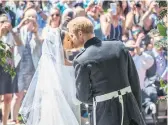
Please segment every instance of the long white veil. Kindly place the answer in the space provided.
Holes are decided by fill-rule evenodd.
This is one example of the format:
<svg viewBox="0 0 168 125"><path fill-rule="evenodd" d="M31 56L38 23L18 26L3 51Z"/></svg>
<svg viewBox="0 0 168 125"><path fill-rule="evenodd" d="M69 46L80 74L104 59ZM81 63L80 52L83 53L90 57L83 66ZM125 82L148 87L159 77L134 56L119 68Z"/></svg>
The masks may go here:
<svg viewBox="0 0 168 125"><path fill-rule="evenodd" d="M67 100L65 92L67 91L62 87L69 83L67 82L70 77L66 77L67 73L63 61L64 63L64 57L62 44L59 29L56 33L50 34L46 40L44 41L42 49L42 55L38 65L38 67L33 78L29 88L21 106L20 113L21 114L26 125L79 125L79 124ZM73 93L69 93L73 99L74 98L75 98Z"/></svg>

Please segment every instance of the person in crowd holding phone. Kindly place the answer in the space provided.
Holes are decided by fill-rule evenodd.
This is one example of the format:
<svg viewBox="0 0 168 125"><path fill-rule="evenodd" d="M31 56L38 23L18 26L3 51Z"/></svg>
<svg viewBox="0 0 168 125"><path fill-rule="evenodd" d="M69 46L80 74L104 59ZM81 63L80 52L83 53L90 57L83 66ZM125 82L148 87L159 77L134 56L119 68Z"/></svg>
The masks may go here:
<svg viewBox="0 0 168 125"><path fill-rule="evenodd" d="M154 1L150 3L149 8L144 15L145 15L145 18L143 19L144 21L143 28L146 34L147 33L152 29L155 29L157 26L159 14L161 9L159 8L159 4L155 1Z"/></svg>
<svg viewBox="0 0 168 125"><path fill-rule="evenodd" d="M12 94L16 92L17 92L17 88L16 90L15 87L17 83L14 84L13 79L12 81L12 76L10 76L10 74L4 71L4 69L1 65L0 67L0 104L1 102L2 96L4 100L2 108L2 123L3 125L7 125L7 121L9 116L10 111L10 107L12 99ZM0 41L2 41L4 43L9 45L8 47L6 44L6 49L10 51L12 54L12 59L5 59L8 61L5 63L12 65L10 66L14 67L14 58L13 60L14 53L14 46L21 46L22 44L22 43L18 35L18 34L13 31L12 26L6 13L5 10L0 10Z"/></svg>
<svg viewBox="0 0 168 125"><path fill-rule="evenodd" d="M15 49L15 65L17 74L17 78L16 82L18 83L18 93L15 93L14 96L12 103L12 109L11 113L12 121L16 123L17 123L18 113L21 103L22 100L26 91L28 88L33 76L39 60L41 55L41 40L39 36L40 32L40 29L38 28L37 19L37 13L35 9L34 8L30 8L25 11L23 20L21 22L16 29L16 30L20 35L20 37L23 43L23 45Z"/></svg>
<svg viewBox="0 0 168 125"><path fill-rule="evenodd" d="M60 26L62 30L66 30L67 32L67 26L68 22L74 18L75 18L76 14L75 14L74 10L69 8L70 9L66 9L63 13L62 15L61 26Z"/></svg>
<svg viewBox="0 0 168 125"><path fill-rule="evenodd" d="M46 24L47 17L47 13L46 15L41 8L41 2L39 1L27 1L27 2L26 6L25 11L28 9L32 8L36 8L35 9L37 13L37 20L39 28L44 28Z"/></svg>
<svg viewBox="0 0 168 125"><path fill-rule="evenodd" d="M129 40L126 42L126 46L128 49L130 54L133 58L136 68L137 69L140 81L140 86L142 90L144 87L144 82L146 75L146 70L150 68L154 63L154 59L149 54L145 53L143 48L140 47L141 41L134 42L136 41L133 40Z"/></svg>
<svg viewBox="0 0 168 125"><path fill-rule="evenodd" d="M37 20L39 27L40 28L44 28L46 24L47 20L47 14L45 13L44 12L41 8L43 7L41 7L42 5L41 1L37 1L33 3L35 4L34 5L37 12Z"/></svg>
<svg viewBox="0 0 168 125"><path fill-rule="evenodd" d="M126 27L127 29L131 29L132 25L136 25L140 24L141 19L143 15L143 12L141 6L141 2L140 1L136 2L132 1L130 7L131 5L131 11L127 14L126 19Z"/></svg>
<svg viewBox="0 0 168 125"><path fill-rule="evenodd" d="M125 23L124 18L121 18L122 6L122 2L120 1L116 1L118 2L114 2L110 3L110 9L107 11L110 11L106 14L101 16L101 21L100 19L102 30L102 31L105 37L104 40L122 40L122 35L124 32L124 28L125 30L124 25Z"/></svg>
<svg viewBox="0 0 168 125"><path fill-rule="evenodd" d="M91 20L94 25L94 32L97 37L101 40L103 39L103 35L101 29L101 25L100 20L101 10L100 5L99 7L96 3L95 5L95 2L91 2L93 3L90 3L89 7L87 9L87 17Z"/></svg>
<svg viewBox="0 0 168 125"><path fill-rule="evenodd" d="M26 2L24 1L19 1L19 6L16 10L17 15L16 16L16 23L15 21L17 27L18 24L19 25L20 22L23 16L24 10L26 6Z"/></svg>
<svg viewBox="0 0 168 125"><path fill-rule="evenodd" d="M143 12L142 4L143 3L139 1L137 2L132 2L131 8L132 7L131 11L127 14L125 27L129 30L130 29L131 29L133 25L141 25L139 26L143 27L145 33L146 33L153 28L157 27L156 26L157 19L157 15L159 11L159 10L158 6L159 7L157 3L153 1L152 3L151 1L148 7L150 8L145 12Z"/></svg>
<svg viewBox="0 0 168 125"><path fill-rule="evenodd" d="M8 18L12 25L12 27L15 27L15 22L16 14L11 10L10 9L10 8L6 6L6 2L8 2L4 0L0 0L0 8L4 10L5 10L6 14L7 14Z"/></svg>

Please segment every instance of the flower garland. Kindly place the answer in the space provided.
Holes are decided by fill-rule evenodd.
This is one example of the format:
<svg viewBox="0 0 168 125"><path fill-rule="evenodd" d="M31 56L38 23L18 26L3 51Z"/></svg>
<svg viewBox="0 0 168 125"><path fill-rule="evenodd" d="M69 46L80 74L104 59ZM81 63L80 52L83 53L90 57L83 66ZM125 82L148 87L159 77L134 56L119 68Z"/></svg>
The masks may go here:
<svg viewBox="0 0 168 125"><path fill-rule="evenodd" d="M13 77L16 75L16 74L12 60L13 60L12 57L12 52L10 50L12 49L9 45L4 43L5 42L0 41L0 66L2 66L5 72L10 74L12 78ZM10 49L7 49L8 48Z"/></svg>

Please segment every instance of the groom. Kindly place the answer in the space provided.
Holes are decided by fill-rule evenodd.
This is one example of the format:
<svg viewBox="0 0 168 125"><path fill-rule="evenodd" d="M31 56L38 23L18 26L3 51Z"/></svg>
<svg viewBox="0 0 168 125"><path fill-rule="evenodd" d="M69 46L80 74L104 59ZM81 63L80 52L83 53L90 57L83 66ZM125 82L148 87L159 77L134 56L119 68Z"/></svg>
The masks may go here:
<svg viewBox="0 0 168 125"><path fill-rule="evenodd" d="M95 37L92 24L87 18L83 17L77 17L71 21L68 25L69 32L73 42L76 47L84 45L84 49L74 60L75 75L76 79L77 98L84 103L93 104L93 111L92 115L93 117L92 121L92 125L145 125L145 123L141 113L141 95L139 81L136 69L132 59L127 50L121 41L102 41Z"/></svg>

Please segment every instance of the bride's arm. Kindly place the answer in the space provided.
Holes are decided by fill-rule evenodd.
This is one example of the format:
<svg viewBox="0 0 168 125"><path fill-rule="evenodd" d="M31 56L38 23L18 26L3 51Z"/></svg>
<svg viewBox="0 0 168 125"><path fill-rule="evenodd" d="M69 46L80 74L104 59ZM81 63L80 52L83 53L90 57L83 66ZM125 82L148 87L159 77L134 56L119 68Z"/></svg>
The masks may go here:
<svg viewBox="0 0 168 125"><path fill-rule="evenodd" d="M72 66L72 62L69 60L67 58L68 53L67 50L64 50L64 64L67 66Z"/></svg>

